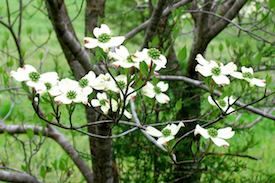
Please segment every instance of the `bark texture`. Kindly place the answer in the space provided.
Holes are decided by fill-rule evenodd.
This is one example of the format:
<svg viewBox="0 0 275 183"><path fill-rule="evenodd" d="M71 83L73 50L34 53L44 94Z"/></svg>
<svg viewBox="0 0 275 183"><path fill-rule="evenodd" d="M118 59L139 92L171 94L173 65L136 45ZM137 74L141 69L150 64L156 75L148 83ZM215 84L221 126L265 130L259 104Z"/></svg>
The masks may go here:
<svg viewBox="0 0 275 183"><path fill-rule="evenodd" d="M93 69L91 67L89 53L84 49L83 45L79 43L69 18L64 2L61 0L47 0L46 3L49 16L54 27L56 34L66 57L76 79L78 80L85 75L89 71ZM112 143L112 139L105 139L105 140L94 138L90 138L90 143L94 176L94 182L107 183L115 182L116 180L114 172L114 167ZM93 28L97 26L98 17L104 17L104 12L105 0L87 0L87 5L85 13L85 26L86 24L85 33L86 35L92 32ZM110 134L110 127L105 124L94 126L88 128L88 132L97 134L104 135ZM92 122L98 120L97 115L92 108L86 108L86 117L88 122Z"/></svg>

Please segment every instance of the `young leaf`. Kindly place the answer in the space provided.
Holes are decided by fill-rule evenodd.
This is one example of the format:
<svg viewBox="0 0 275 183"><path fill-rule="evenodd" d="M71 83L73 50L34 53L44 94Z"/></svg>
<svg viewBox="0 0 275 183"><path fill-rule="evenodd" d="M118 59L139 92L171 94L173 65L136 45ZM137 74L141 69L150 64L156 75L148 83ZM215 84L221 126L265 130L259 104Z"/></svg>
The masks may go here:
<svg viewBox="0 0 275 183"><path fill-rule="evenodd" d="M182 107L182 99L179 99L176 104L176 110L179 111Z"/></svg>
<svg viewBox="0 0 275 183"><path fill-rule="evenodd" d="M144 62L140 62L139 69L140 67L140 73L141 71L142 75L147 76L148 72L148 68L149 69L147 64L145 63L147 62L142 61Z"/></svg>
<svg viewBox="0 0 275 183"><path fill-rule="evenodd" d="M186 46L185 46L179 51L178 55L178 59L181 63L182 62L186 59L187 55L187 53Z"/></svg>

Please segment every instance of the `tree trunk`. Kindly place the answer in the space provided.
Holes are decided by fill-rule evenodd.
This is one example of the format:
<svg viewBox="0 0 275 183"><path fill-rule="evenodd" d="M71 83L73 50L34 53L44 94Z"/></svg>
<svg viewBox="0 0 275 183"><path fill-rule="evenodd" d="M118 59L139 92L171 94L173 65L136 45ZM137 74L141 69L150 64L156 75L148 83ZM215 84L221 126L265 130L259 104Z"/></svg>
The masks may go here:
<svg viewBox="0 0 275 183"><path fill-rule="evenodd" d="M60 44L62 48L66 58L71 68L76 79L78 80L85 75L88 71L92 70L90 62L90 58L88 52L86 52L82 44L80 44L77 38L73 28L64 3L62 0L47 0L46 3L50 19L53 25ZM112 139L106 139L90 138L90 145L92 157L92 161L94 174L94 182L107 183L112 183L117 181L116 175L114 172L114 162L112 144L113 144ZM105 0L87 0L86 17L85 19L86 23L85 34L88 34L92 32L93 28L97 26L97 20L98 16L103 17L104 15L104 10ZM91 126L88 128L88 132L103 135L109 135L111 132L111 128L105 124L101 124L103 125ZM86 117L87 121L92 122L96 121L98 116L96 112L91 108L86 107Z"/></svg>

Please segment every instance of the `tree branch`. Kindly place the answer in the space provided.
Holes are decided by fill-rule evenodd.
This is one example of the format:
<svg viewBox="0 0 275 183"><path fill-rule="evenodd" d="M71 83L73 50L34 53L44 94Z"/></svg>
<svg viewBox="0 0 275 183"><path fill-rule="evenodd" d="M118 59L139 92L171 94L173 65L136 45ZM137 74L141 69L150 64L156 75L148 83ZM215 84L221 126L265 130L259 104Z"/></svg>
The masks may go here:
<svg viewBox="0 0 275 183"><path fill-rule="evenodd" d="M164 151L167 152L167 151L162 145L158 144L156 140L152 137L144 130L141 129L141 132L152 142L158 147ZM135 106L133 100L130 100L130 104L133 117L135 121L138 125L142 125L141 124L138 118L137 114L135 110Z"/></svg>
<svg viewBox="0 0 275 183"><path fill-rule="evenodd" d="M210 89L205 85L204 85L202 81L192 79L187 77L181 76L174 76L163 75L159 76L155 76L159 79L161 80L172 81L170 80L177 81L183 81L189 84L191 84L208 92L210 92ZM275 116L266 112L262 111L259 109L249 105L250 106L245 106L247 105L241 102L237 101L237 102L233 103L238 106L243 107L248 110L254 113L258 114L267 118L275 120ZM215 89L213 92L214 95L220 96L223 94Z"/></svg>
<svg viewBox="0 0 275 183"><path fill-rule="evenodd" d="M146 30L141 48L143 48L148 47L148 43L152 41L155 36L155 34L162 16L162 13L166 5L166 0L158 0L156 5L153 11L152 15L149 20L150 20L149 24Z"/></svg>
<svg viewBox="0 0 275 183"><path fill-rule="evenodd" d="M79 155L78 153L66 138L56 129L50 125L47 125L47 128L40 127L36 126L28 125L21 126L23 125L7 125L1 124L0 127L0 133L4 133L4 131L6 131L10 134L20 134L27 133L27 129L31 129L37 135L39 135L39 132L42 132L42 135L49 137L56 141L70 157L81 172L87 182L92 183L93 181L93 174L90 169L90 168L85 162Z"/></svg>
<svg viewBox="0 0 275 183"><path fill-rule="evenodd" d="M44 182L35 177L26 173L11 172L7 171L0 171L0 179L3 181L15 183L42 183Z"/></svg>
<svg viewBox="0 0 275 183"><path fill-rule="evenodd" d="M130 39L143 30L149 25L150 21L150 19L147 20L135 28L125 35L125 37L127 40ZM166 16L170 13L175 9L185 5L193 0L182 0L178 2L173 5L166 8L163 12L161 16Z"/></svg>

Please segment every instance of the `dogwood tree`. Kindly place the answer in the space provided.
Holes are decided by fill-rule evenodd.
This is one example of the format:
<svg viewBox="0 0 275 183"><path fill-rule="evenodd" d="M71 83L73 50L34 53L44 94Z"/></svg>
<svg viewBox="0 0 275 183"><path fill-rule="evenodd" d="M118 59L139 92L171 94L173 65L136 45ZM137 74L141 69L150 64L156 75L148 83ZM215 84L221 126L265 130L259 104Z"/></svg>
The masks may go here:
<svg viewBox="0 0 275 183"><path fill-rule="evenodd" d="M47 14L72 73L69 77L63 77L56 71L42 72L41 66L49 53L45 47L47 54L40 56L41 64L37 69L28 63L21 34L24 10L34 2L19 2L19 14L13 19L10 3L6 2L6 15L1 17L0 21L7 31L2 45L3 61L8 60L3 71L4 91L8 92L14 104L17 102L15 92L23 91L29 98L36 116L42 121L42 126L19 124L12 125L4 123L7 117L2 120L1 132L12 137L17 141L22 142L23 151L22 170L12 167L6 158L2 158L3 169L0 173L0 180L14 182L47 182L47 174L59 169L65 173L60 175L60 182L68 181L73 172L66 162L60 161L58 167L56 161L50 165L39 163L33 166L32 157L36 155L47 137L54 139L69 156L84 178L86 182L116 182L123 179L114 157L120 155L113 152L113 139L126 138L134 132L139 133L131 138L144 137L142 141L154 146L150 152L160 152L162 157L167 157L164 162L168 163L170 176L163 178L158 175L162 172L155 167L154 181L167 181L172 179L176 182L198 181L203 170L200 162L210 154L211 141L199 141L198 134L206 139L210 138L218 147L229 146L230 140L236 133L233 125L222 123L222 119L241 110L246 110L274 120L275 116L251 105L268 99L274 92L269 88L271 81L270 77L254 77L253 68L243 59L238 58L241 53L235 52L236 60L227 61L215 56L209 61L202 56L211 40L228 26L232 25L266 44L275 45L268 36L272 36L272 26L263 30L264 35L255 34L253 29L242 28L241 20L246 18L247 14L239 14L242 7L246 8L247 1L212 1L196 2L185 0L176 2L160 0L153 2L138 1L130 12L140 10L144 20L138 25L131 25L132 30L124 35L115 35L106 23L104 8L109 3L104 0L86 0L85 19L85 35L77 36L68 11L69 5L62 1L37 1L36 9ZM175 47L176 38L185 32L180 25L187 20L182 15L191 13L194 26L194 38L187 65L182 63L186 58L186 46L176 54ZM73 146L59 130L62 129L88 136L91 151L92 169ZM208 99L193 91L186 95L182 92L177 93L175 85L169 82L186 83L187 91L193 88L199 88L208 92ZM272 20L273 4L268 2L255 2L256 9L261 9L263 19L267 17ZM201 114L199 98L204 99L216 107L214 114L208 110ZM128 44L144 30L140 50L133 50ZM80 105L85 107L86 119L80 118L75 121L73 117ZM9 35L13 38L18 56L9 50ZM252 90L257 91L256 100L243 100ZM27 143L17 136L21 133L26 133L30 139ZM27 32L31 41L40 49L48 43L37 46L31 36L32 27ZM235 153L230 155L235 156L254 158L248 155ZM172 70L173 75L165 75L165 70ZM258 12L251 11L249 16L258 16ZM181 84L177 84L178 91L184 89ZM180 170L180 174L173 174L173 170ZM13 64L14 59L18 61L19 67ZM81 13L84 1L82 1L79 13ZM267 62L265 69L273 65ZM26 151L26 146L30 146L30 153ZM223 125L221 129L217 129L217 124ZM239 23L235 22L235 17L239 17ZM34 136L40 136L37 143ZM260 21L255 27L266 22ZM228 48L235 43L227 43ZM181 69L186 69L186 77ZM263 9L256 7L263 4ZM53 32L49 29L49 37ZM139 146L146 149L140 142ZM143 13L149 11L149 16ZM13 24L18 23L18 29ZM14 87L20 83L21 87ZM219 46L220 53L223 48ZM193 106L191 99L195 101Z"/></svg>

